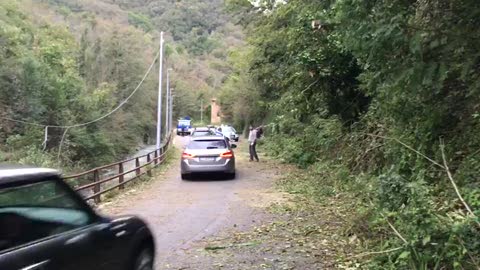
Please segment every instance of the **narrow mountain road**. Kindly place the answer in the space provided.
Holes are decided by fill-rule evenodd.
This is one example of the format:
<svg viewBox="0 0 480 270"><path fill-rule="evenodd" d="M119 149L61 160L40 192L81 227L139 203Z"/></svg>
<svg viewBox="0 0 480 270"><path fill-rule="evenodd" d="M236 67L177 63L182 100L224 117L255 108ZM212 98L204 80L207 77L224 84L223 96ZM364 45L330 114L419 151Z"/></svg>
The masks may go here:
<svg viewBox="0 0 480 270"><path fill-rule="evenodd" d="M275 169L269 167L267 163L249 162L243 147L236 151L237 175L236 180L226 180L212 176L190 181L184 181L180 179L179 156L168 170L146 185L139 188L127 196L122 195L107 204L100 206L100 211L110 215L132 214L140 216L147 221L155 236L157 251L157 269L171 269L170 265L182 265L187 269L211 269L207 266L191 265L186 260L185 252L191 248L196 241L212 236L224 230L233 228L239 231L246 230L259 223L265 214L264 208L272 203L283 199L282 195L274 191L272 187L276 174ZM189 137L176 137L175 142L176 147L180 149L188 142Z"/></svg>

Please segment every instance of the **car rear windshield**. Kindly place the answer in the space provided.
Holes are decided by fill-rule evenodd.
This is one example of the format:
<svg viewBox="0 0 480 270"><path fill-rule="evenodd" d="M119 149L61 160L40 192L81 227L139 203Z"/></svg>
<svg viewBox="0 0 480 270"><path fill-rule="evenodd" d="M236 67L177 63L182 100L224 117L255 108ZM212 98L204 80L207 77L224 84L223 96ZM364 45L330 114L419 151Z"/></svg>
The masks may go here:
<svg viewBox="0 0 480 270"><path fill-rule="evenodd" d="M193 136L207 136L214 135L214 133L210 131L195 131L193 134Z"/></svg>
<svg viewBox="0 0 480 270"><path fill-rule="evenodd" d="M226 149L227 147L225 140L221 139L217 140L197 140L191 141L189 145L186 147L189 149Z"/></svg>

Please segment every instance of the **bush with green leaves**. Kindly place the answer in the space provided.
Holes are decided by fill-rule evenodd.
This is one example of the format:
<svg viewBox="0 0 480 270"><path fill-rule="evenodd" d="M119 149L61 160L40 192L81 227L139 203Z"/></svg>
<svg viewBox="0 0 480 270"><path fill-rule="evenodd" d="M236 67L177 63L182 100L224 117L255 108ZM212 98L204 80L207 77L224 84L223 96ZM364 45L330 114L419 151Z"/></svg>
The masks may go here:
<svg viewBox="0 0 480 270"><path fill-rule="evenodd" d="M333 172L341 168L347 170L348 178L333 174L338 180L323 181L318 174L317 187L295 189L313 196L324 196L328 193L310 191L317 189L343 190L358 199L358 210L354 220L363 220L361 228L352 227L371 251L386 251L363 263L370 269L476 269L480 263L479 182L480 132L478 117L480 98L479 42L480 38L480 2L471 0L437 1L364 1L348 0L326 1L289 1L285 3L262 1L254 6L243 0L229 1L231 9L249 19L242 22L247 30L251 57L246 60L246 69L233 71L236 77L246 76L250 79L244 87L255 90L260 99L247 104L252 112L259 101L268 104L269 113L262 119L271 129L266 140L269 153L311 170L328 164ZM322 26L313 29L312 20ZM469 214L466 204L471 208L475 216Z"/></svg>

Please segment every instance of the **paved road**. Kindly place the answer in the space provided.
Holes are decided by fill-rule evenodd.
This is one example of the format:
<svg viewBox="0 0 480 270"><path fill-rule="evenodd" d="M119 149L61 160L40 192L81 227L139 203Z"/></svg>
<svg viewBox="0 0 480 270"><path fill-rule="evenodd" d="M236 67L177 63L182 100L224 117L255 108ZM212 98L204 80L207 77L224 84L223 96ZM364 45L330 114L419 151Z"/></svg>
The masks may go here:
<svg viewBox="0 0 480 270"><path fill-rule="evenodd" d="M112 215L125 214L135 214L145 219L155 234L157 250L157 269L171 269L169 265L178 265L180 260L185 259L184 252L190 248L192 243L205 237L213 235L222 230L232 228L239 230L246 229L257 223L262 218L263 206L270 203L274 194L271 189L274 176L274 172L266 168L266 164L248 162L246 153L238 149L236 153L237 165L237 178L233 180L224 180L213 176L209 176L193 181L184 181L180 179L179 159L162 175L157 176L156 180L143 189L126 198L122 197L106 206L101 207L102 211ZM190 137L176 137L175 142L178 149L188 141ZM189 269L201 269L194 266L189 266L187 262L180 262Z"/></svg>

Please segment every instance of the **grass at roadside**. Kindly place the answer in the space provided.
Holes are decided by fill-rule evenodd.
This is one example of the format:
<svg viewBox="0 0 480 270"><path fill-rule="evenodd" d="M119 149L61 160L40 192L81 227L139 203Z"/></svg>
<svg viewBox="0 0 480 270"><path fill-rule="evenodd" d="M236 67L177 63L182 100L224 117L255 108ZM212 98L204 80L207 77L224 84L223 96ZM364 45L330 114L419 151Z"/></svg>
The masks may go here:
<svg viewBox="0 0 480 270"><path fill-rule="evenodd" d="M294 202L291 207L278 207L277 212L282 215L293 215L297 221L292 223L291 229L302 232L303 235L308 236L308 241L315 244L314 246L322 250L322 259L324 263L322 269L360 269L360 264L355 256L362 250L360 241L350 228L355 225L351 223L355 218L357 211L356 199L347 192L342 192L336 188L335 182L346 176L343 171L325 166L325 168L317 170L307 170L295 168L283 177L276 183L279 189L294 195Z"/></svg>

